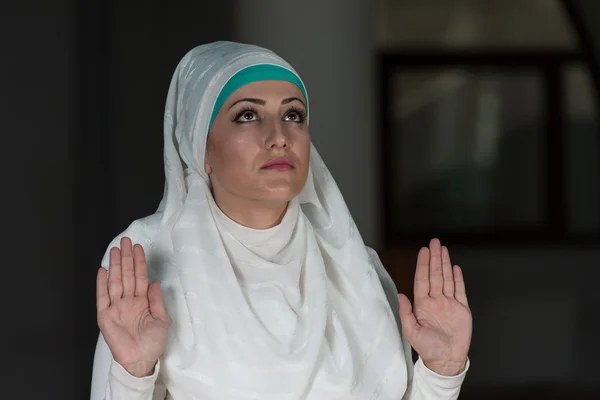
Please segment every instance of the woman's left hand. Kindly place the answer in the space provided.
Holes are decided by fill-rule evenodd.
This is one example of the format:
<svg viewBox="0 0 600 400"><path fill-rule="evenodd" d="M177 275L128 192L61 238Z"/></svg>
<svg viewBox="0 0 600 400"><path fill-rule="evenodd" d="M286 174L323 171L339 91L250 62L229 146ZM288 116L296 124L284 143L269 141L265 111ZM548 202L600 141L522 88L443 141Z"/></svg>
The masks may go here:
<svg viewBox="0 0 600 400"><path fill-rule="evenodd" d="M414 310L408 297L402 294L399 295L400 307L400 315L404 336L418 354L427 368L441 375L451 376L460 374L465 368L472 335L472 316L468 304L462 270L457 266L452 266L447 248L441 246L439 239L432 239L429 248L423 247L418 254L414 285Z"/></svg>

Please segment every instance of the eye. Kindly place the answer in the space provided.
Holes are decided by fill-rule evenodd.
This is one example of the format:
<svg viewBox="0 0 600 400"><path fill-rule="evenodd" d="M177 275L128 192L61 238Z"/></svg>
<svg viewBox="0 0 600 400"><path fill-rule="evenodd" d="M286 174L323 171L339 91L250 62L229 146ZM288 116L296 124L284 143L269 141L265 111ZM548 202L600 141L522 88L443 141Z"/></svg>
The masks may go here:
<svg viewBox="0 0 600 400"><path fill-rule="evenodd" d="M233 121L237 123L244 123L256 121L258 119L257 114L253 109L245 109L236 114L236 115Z"/></svg>
<svg viewBox="0 0 600 400"><path fill-rule="evenodd" d="M303 110L299 109L292 109L285 115L284 119L291 122L300 123L304 122L306 118L306 114Z"/></svg>

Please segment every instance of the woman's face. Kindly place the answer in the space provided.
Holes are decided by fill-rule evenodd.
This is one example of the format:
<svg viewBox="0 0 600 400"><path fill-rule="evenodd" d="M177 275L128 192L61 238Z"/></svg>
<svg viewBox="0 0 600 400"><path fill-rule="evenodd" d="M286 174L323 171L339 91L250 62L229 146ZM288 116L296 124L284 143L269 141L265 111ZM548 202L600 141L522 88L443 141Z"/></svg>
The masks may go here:
<svg viewBox="0 0 600 400"><path fill-rule="evenodd" d="M205 161L205 170L209 175L216 200L225 199L229 203L239 200L280 203L288 201L299 194L306 182L309 163L310 141L307 123L305 99L297 86L285 81L260 81L245 85L230 95L219 111L208 134Z"/></svg>

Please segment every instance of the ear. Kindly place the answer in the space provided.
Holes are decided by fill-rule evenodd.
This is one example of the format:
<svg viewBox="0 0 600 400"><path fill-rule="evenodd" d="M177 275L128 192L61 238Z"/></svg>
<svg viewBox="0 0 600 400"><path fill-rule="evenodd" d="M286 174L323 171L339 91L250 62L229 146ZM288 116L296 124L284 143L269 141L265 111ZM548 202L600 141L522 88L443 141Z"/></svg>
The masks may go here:
<svg viewBox="0 0 600 400"><path fill-rule="evenodd" d="M210 175L212 173L212 169L208 163L209 162L205 162L205 164L204 168L207 175Z"/></svg>

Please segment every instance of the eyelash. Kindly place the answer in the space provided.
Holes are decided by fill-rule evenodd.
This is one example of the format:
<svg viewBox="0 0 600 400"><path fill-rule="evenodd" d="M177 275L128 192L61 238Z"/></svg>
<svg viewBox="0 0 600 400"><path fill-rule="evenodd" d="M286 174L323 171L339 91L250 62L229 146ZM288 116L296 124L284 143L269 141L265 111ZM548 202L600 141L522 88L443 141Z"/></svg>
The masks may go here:
<svg viewBox="0 0 600 400"><path fill-rule="evenodd" d="M294 113L298 115L299 120L297 121L292 121L298 123L303 123L306 119L307 116L306 111L296 107L291 107L286 114L286 116L290 114L290 113Z"/></svg>
<svg viewBox="0 0 600 400"><path fill-rule="evenodd" d="M256 110L253 108L249 106L248 106L244 108L237 113L236 114L233 119L232 122L239 123L245 123L238 120L246 113L249 112L255 113L253 114L258 114Z"/></svg>
<svg viewBox="0 0 600 400"><path fill-rule="evenodd" d="M298 114L298 121L290 121L297 123L302 123L306 120L306 116L307 116L305 111L301 109L296 107L292 107L287 111L285 115L287 116L292 113ZM238 120L246 113L249 112L255 113L253 114L258 115L258 112L253 107L247 106L236 114L232 121L233 122L241 124L246 122L242 122ZM249 123L253 121L248 121Z"/></svg>

